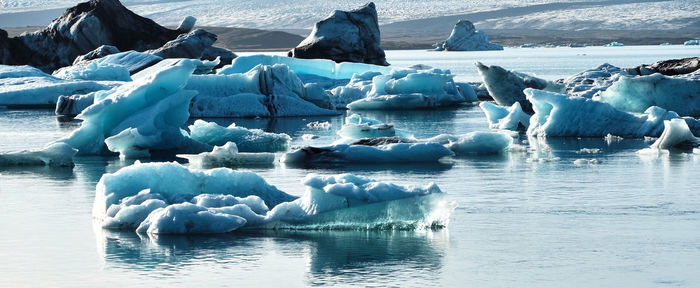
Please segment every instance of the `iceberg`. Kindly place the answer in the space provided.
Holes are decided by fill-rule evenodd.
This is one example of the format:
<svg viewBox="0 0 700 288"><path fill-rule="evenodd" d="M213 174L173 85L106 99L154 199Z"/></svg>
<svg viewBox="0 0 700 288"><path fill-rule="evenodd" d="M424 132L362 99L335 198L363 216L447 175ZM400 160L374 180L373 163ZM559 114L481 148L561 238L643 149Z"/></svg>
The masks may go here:
<svg viewBox="0 0 700 288"><path fill-rule="evenodd" d="M58 78L48 74L44 73L37 69L29 66L12 66L0 65L0 106L17 107L49 107L53 108L56 104L60 95L64 95L85 94L91 92L110 89L121 84L123 82L114 82L75 80L67 80Z"/></svg>
<svg viewBox="0 0 700 288"><path fill-rule="evenodd" d="M435 50L442 51L472 51L495 50L503 50L502 46L498 44L489 42L488 37L484 32L476 29L472 22L465 20L459 20L455 25L450 35L447 40L434 44Z"/></svg>
<svg viewBox="0 0 700 288"><path fill-rule="evenodd" d="M612 106L620 110L628 112L641 113L652 106L656 106L673 111L682 116L691 116L696 117L700 116L700 74L696 79L680 77L671 77L660 74L652 74L654 75L631 77L622 77L594 99L608 103Z"/></svg>
<svg viewBox="0 0 700 288"><path fill-rule="evenodd" d="M645 136L659 137L663 130L663 121L681 117L677 113L653 106L647 109L644 114L633 114L616 109L610 104L581 97L573 97L529 88L525 90L528 100L532 102L535 113L530 120L530 126L526 134L533 136L562 137L604 137L609 134L622 137L641 138ZM700 135L700 119L682 118L694 133Z"/></svg>
<svg viewBox="0 0 700 288"><path fill-rule="evenodd" d="M594 68L583 71L556 82L564 85L568 95L591 98L603 92L614 83L623 75L627 75L626 71L620 68L607 63L605 63Z"/></svg>
<svg viewBox="0 0 700 288"><path fill-rule="evenodd" d="M481 154L498 154L506 151L513 144L513 138L508 134L496 132L475 131L460 135L456 135L442 134L431 138L420 140L429 143L439 143L445 145L445 147L452 151L458 156Z"/></svg>
<svg viewBox="0 0 700 288"><path fill-rule="evenodd" d="M149 67L154 65L163 60L163 58L149 53L136 51L130 50L132 51L120 52L116 53L92 60L86 60L72 64L75 66L82 66L94 63L99 67L110 66L120 66L126 68L130 75L135 74Z"/></svg>
<svg viewBox="0 0 700 288"><path fill-rule="evenodd" d="M94 103L76 117L83 120L82 125L69 136L57 141L66 143L78 150L80 155L91 155L104 153L106 147L111 151L120 153L124 157L147 157L151 150L181 150L202 152L211 150L211 146L191 140L180 128L189 118L188 110L191 99L197 92L182 89L197 65L201 64L201 60L179 59L171 59L142 71L143 75L127 83L108 91L101 91L94 95Z"/></svg>
<svg viewBox="0 0 700 288"><path fill-rule="evenodd" d="M658 61L648 65L645 64L630 68L625 68L624 71L631 75L650 75L655 73L659 73L668 76L672 76L688 74L692 73L700 69L700 57L687 57L689 58L674 59Z"/></svg>
<svg viewBox="0 0 700 288"><path fill-rule="evenodd" d="M188 159L190 165L208 168L219 167L255 166L265 166L272 165L275 159L274 153L240 153L235 142L228 142L222 146L215 146L211 152L203 152L199 154L178 154L177 157Z"/></svg>
<svg viewBox="0 0 700 288"><path fill-rule="evenodd" d="M301 81L286 65L280 64L270 66L258 65L245 73L235 74L197 75L191 77L185 89L198 91L198 95L194 97L190 111L192 116L197 117L275 117L321 115L337 115L338 113L330 103L330 97L321 89L312 85L304 85Z"/></svg>
<svg viewBox="0 0 700 288"><path fill-rule="evenodd" d="M479 62L475 63L479 74L482 78L490 96L501 106L511 106L517 101L525 112L532 112L531 104L527 100L523 91L527 87L547 91L562 93L565 88L560 84L515 71L508 71L499 66L487 66Z"/></svg>
<svg viewBox="0 0 700 288"><path fill-rule="evenodd" d="M277 64L283 64L288 66L296 75L314 75L336 80L347 79L352 78L354 74L360 74L368 72L378 72L382 74L389 74L392 68L384 66L370 64L347 62L337 63L331 60L323 59L304 59L272 55L264 55L238 56L232 63L217 70L217 74L222 75L238 74L247 72L259 65L264 65L271 66Z"/></svg>
<svg viewBox="0 0 700 288"><path fill-rule="evenodd" d="M365 145L356 145L340 144L322 147L304 147L284 154L280 161L287 164L304 164L308 163L319 164L328 164L351 163L357 164L384 163L417 163L438 162L442 157L454 156L454 153L441 144L435 143L394 143L390 144L373 146Z"/></svg>
<svg viewBox="0 0 700 288"><path fill-rule="evenodd" d="M651 149L660 150L660 149L681 148L687 148L691 149L700 146L700 139L696 138L690 130L686 122L681 119L664 120L664 130L659 138L651 145Z"/></svg>
<svg viewBox="0 0 700 288"><path fill-rule="evenodd" d="M126 67L98 62L92 62L86 65L77 65L64 67L54 71L52 75L58 78L69 80L83 80L106 81L131 81L130 72Z"/></svg>
<svg viewBox="0 0 700 288"><path fill-rule="evenodd" d="M453 106L468 101L454 82L453 77L449 70L434 69L430 70L420 70L407 69L403 70L394 70L390 75L377 75L372 77L372 82L365 87L371 87L365 97L347 104L347 108L353 110L395 110L422 109L438 107ZM333 95L341 99L344 94ZM361 88L361 91L367 91L367 88ZM341 100L340 102L349 102Z"/></svg>
<svg viewBox="0 0 700 288"><path fill-rule="evenodd" d="M249 172L238 172L223 168L204 171L188 169L176 163L153 163L143 164L137 163L111 174L104 174L97 185L92 217L104 228L130 230L151 235L167 234L225 233L240 229L427 229L445 227L456 204L445 200L442 192L436 184L430 183L424 186L403 186L348 174L324 176L309 174L302 182L307 188L301 197L292 196L276 189L255 173Z"/></svg>
<svg viewBox="0 0 700 288"><path fill-rule="evenodd" d="M239 152L273 152L286 151L292 138L286 134L267 133L259 129L249 129L242 127L238 127L233 123L227 127L224 127L212 122L208 122L201 120L196 120L193 125L188 126L190 131L189 137L197 141L211 145L221 146L225 145L229 142L234 142Z"/></svg>
<svg viewBox="0 0 700 288"><path fill-rule="evenodd" d="M691 40L685 41L684 44L686 46L691 46L700 45L700 39L693 39Z"/></svg>
<svg viewBox="0 0 700 288"><path fill-rule="evenodd" d="M526 131L529 126L531 115L524 112L521 107L519 102L516 102L509 108L497 105L490 102L481 102L479 105L482 110L485 114L488 122L491 129L518 131Z"/></svg>
<svg viewBox="0 0 700 288"><path fill-rule="evenodd" d="M380 46L381 39L376 8L372 1L359 8L351 11L334 10L327 18L316 23L308 37L288 53L288 57L311 59L328 59L338 62L349 62L364 63L388 66L384 51Z"/></svg>
<svg viewBox="0 0 700 288"><path fill-rule="evenodd" d="M41 166L66 167L70 167L74 166L73 157L78 151L64 143L53 143L40 150L29 151L9 152L0 153L0 167L7 166Z"/></svg>
<svg viewBox="0 0 700 288"><path fill-rule="evenodd" d="M613 42L606 44L602 45L605 47L620 47L624 46L624 44L619 42L613 41Z"/></svg>
<svg viewBox="0 0 700 288"><path fill-rule="evenodd" d="M386 124L380 121L362 116L358 114L351 114L345 118L345 123L337 133L337 134L343 138L339 143L351 141L364 138L389 137L397 136L406 137L411 137L412 135L407 132L395 129L392 124Z"/></svg>

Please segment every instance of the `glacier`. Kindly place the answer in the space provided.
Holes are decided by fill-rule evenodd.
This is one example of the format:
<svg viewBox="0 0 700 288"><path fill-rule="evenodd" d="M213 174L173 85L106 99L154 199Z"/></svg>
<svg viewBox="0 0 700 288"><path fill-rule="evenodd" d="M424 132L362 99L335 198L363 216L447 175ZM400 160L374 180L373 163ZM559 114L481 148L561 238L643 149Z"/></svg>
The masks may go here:
<svg viewBox="0 0 700 288"><path fill-rule="evenodd" d="M403 186L348 174L323 176L312 174L307 175L301 183L307 187L302 197L293 196L276 189L255 173L234 171L224 168L203 171L188 169L176 163L137 163L113 173L103 175L97 185L93 209L93 217L102 228L129 230L150 235L168 234L225 233L240 229L350 229L354 230L377 229L428 229L446 226L456 204L445 199L442 192L436 184L430 183L424 186Z"/></svg>

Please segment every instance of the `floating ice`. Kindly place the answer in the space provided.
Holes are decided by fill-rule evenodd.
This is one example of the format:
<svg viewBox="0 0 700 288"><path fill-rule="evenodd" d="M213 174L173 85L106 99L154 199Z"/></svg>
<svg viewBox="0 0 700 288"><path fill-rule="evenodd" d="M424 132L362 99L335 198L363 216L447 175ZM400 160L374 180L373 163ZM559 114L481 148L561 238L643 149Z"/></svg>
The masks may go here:
<svg viewBox="0 0 700 288"><path fill-rule="evenodd" d="M700 45L700 39L693 39L691 40L685 41L684 44L685 46L689 46Z"/></svg>
<svg viewBox="0 0 700 288"><path fill-rule="evenodd" d="M208 122L201 120L196 120L193 125L189 125L190 137L194 140L211 145L222 146L229 142L234 142L240 152L271 152L286 151L292 138L286 134L267 133L259 129L249 129L242 127L237 127L234 122L229 127L224 127L212 122Z"/></svg>
<svg viewBox="0 0 700 288"><path fill-rule="evenodd" d="M280 56L266 55L252 55L250 56L240 56L235 59L231 65L225 66L217 71L217 74L224 75L243 73L247 72L259 65L267 65L284 64L288 66L290 70L299 75L308 74L320 76L332 79L348 79L352 78L354 74L361 74L369 71L376 72L383 74L388 74L392 71L390 67L368 64L347 62L337 63L331 60L321 59L303 59Z"/></svg>
<svg viewBox="0 0 700 288"><path fill-rule="evenodd" d="M308 141L319 138L319 136L318 135L310 134L303 134L302 137L303 140Z"/></svg>
<svg viewBox="0 0 700 288"><path fill-rule="evenodd" d="M198 166L207 168L214 167L225 167L248 166L270 165L274 162L275 156L273 153L239 153L236 144L233 142L229 142L222 146L215 146L212 152L205 152L198 154L178 154L177 157L188 159L190 165Z"/></svg>
<svg viewBox="0 0 700 288"><path fill-rule="evenodd" d="M345 123L337 133L346 140L341 143L346 143L351 140L364 138L387 137L399 136L406 137L411 137L410 133L395 129L393 124L386 124L380 121L362 116L358 114L351 114L345 118Z"/></svg>
<svg viewBox="0 0 700 288"><path fill-rule="evenodd" d="M527 130L529 126L531 116L523 111L519 102L515 102L510 108L499 106L490 102L481 102L479 105L482 110L485 114L491 129L512 130L512 131Z"/></svg>
<svg viewBox="0 0 700 288"><path fill-rule="evenodd" d="M690 130L686 122L681 119L672 119L664 121L664 130L660 137L651 145L651 149L655 149L686 148L692 148L695 146L700 146L700 139L696 138Z"/></svg>
<svg viewBox="0 0 700 288"><path fill-rule="evenodd" d="M45 166L43 165L54 166L71 167L74 165L73 158L77 151L65 143L53 143L40 150L12 152L0 153L0 166Z"/></svg>
<svg viewBox="0 0 700 288"><path fill-rule="evenodd" d="M560 93L564 91L564 87L560 84L532 76L527 74L514 71L508 71L501 67L496 65L488 66L476 61L475 66L477 67L479 74L482 78L490 96L501 106L510 106L517 102L519 102L523 110L527 112L532 112L531 104L527 100L523 91L526 87L542 90Z"/></svg>
<svg viewBox="0 0 700 288"><path fill-rule="evenodd" d="M472 22L465 20L460 20L455 25L450 35L447 40L434 44L435 50L442 51L471 51L494 50L503 50L502 46L498 44L489 42L488 37L484 32L476 29Z"/></svg>
<svg viewBox="0 0 700 288"><path fill-rule="evenodd" d="M258 65L243 73L231 74L192 76L185 89L198 91L199 95L194 98L191 109L192 116L199 117L258 117L328 115L338 115L332 105L328 94L319 87L312 85L305 86L297 76L285 65L276 64L271 66Z"/></svg>
<svg viewBox="0 0 700 288"><path fill-rule="evenodd" d="M128 70L130 74L134 74L154 65L164 59L163 58L146 52L130 51L108 55L104 57L90 61L90 63L96 63L97 66L103 67L108 65L125 67ZM78 63L74 63L75 64L81 65Z"/></svg>
<svg viewBox="0 0 700 288"><path fill-rule="evenodd" d="M341 144L322 147L304 147L285 154L280 161L284 163L292 164L313 163L321 164L342 163L405 163L438 162L441 158L454 155L454 153L441 144L435 143L396 143L392 144L375 146Z"/></svg>
<svg viewBox="0 0 700 288"><path fill-rule="evenodd" d="M576 165L592 165L599 164L599 161L596 159L586 159L580 158L582 159L577 159L572 162Z"/></svg>
<svg viewBox="0 0 700 288"><path fill-rule="evenodd" d="M605 91L599 95L596 99L607 103L620 110L628 112L642 113L651 106L657 106L677 113L682 116L691 116L696 117L700 116L700 79L690 79L682 77L670 77L659 74L655 74L647 76L627 77L622 77Z"/></svg>
<svg viewBox="0 0 700 288"><path fill-rule="evenodd" d="M347 108L355 110L395 110L418 109L452 106L466 101L465 95L461 93L452 79L454 76L447 70L432 69L427 71L406 69L393 71L388 75L377 75L372 77L371 89L364 98L347 104ZM345 95L334 95L340 99ZM368 90L360 88L363 92Z"/></svg>
<svg viewBox="0 0 700 288"><path fill-rule="evenodd" d="M619 42L613 41L613 42L606 44L602 45L605 47L619 47L624 46L624 44Z"/></svg>
<svg viewBox="0 0 700 288"><path fill-rule="evenodd" d="M314 122L309 122L306 126L310 128L317 129L329 129L331 126L330 122L326 121L321 122L317 121L312 121Z"/></svg>
<svg viewBox="0 0 700 288"><path fill-rule="evenodd" d="M493 132L476 131L460 135L447 135L445 134L423 140L430 143L433 142L443 144L457 155L482 154L496 154L504 152L510 147L513 142L513 138L509 135L503 133Z"/></svg>
<svg viewBox="0 0 700 288"><path fill-rule="evenodd" d="M251 229L416 229L445 227L456 205L445 200L438 186L433 183L423 186L403 186L348 174L329 176L308 175L303 182L307 189L303 196L297 198L280 191L252 172L237 172L227 169L217 169L205 171L190 170L175 163L137 163L111 174L104 174L97 186L92 216L105 228L135 230L140 233L157 234L223 233L242 228Z"/></svg>
<svg viewBox="0 0 700 288"><path fill-rule="evenodd" d="M605 63L594 68L583 71L558 81L566 87L566 92L568 95L577 96L588 98L592 98L607 89L623 75L629 75L623 69L606 63Z"/></svg>
<svg viewBox="0 0 700 288"><path fill-rule="evenodd" d="M83 120L81 127L73 132L69 137L60 140L79 150L79 153L85 155L103 153L106 144L112 152L119 152L125 157L145 157L153 150L203 151L210 150L210 146L196 142L187 137L180 128L189 118L188 110L190 101L197 92L182 90L191 74L201 61L185 59L169 59L143 71L141 76L135 77L133 81L108 91L102 91L94 96L95 103L83 111L78 118Z"/></svg>
<svg viewBox="0 0 700 288"><path fill-rule="evenodd" d="M130 72L126 67L110 64L105 64L98 62L92 62L86 65L79 65L63 67L53 72L53 76L63 79L70 80L83 80L106 81L131 81Z"/></svg>
<svg viewBox="0 0 700 288"><path fill-rule="evenodd" d="M659 136L663 130L663 121L680 117L674 112L657 107L651 107L643 114L637 115L621 111L606 103L580 97L570 97L565 95L526 88L525 93L532 103L535 114L531 117L528 135L545 136L600 137L611 134L623 137L641 138L645 136ZM700 121L690 118L683 118L696 134L700 133Z"/></svg>
<svg viewBox="0 0 700 288"><path fill-rule="evenodd" d="M29 66L12 66L0 65L0 101L0 105L9 106L35 106L39 107L48 106L53 107L56 103L60 95L66 95L83 94L100 90L107 90L120 84L119 82L104 82L77 80L65 80L49 75Z"/></svg>

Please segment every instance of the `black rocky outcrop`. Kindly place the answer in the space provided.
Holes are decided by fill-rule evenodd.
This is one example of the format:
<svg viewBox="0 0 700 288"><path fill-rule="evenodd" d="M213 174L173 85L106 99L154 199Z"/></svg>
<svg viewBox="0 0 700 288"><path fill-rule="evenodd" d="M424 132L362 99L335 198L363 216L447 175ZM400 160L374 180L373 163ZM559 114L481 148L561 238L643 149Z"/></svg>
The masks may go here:
<svg viewBox="0 0 700 288"><path fill-rule="evenodd" d="M287 53L290 57L310 59L328 59L338 62L354 62L388 66L384 50L380 46L380 33L378 25L378 19L375 4L371 2L358 9L350 11L334 11L328 18L316 23L310 35L295 48Z"/></svg>

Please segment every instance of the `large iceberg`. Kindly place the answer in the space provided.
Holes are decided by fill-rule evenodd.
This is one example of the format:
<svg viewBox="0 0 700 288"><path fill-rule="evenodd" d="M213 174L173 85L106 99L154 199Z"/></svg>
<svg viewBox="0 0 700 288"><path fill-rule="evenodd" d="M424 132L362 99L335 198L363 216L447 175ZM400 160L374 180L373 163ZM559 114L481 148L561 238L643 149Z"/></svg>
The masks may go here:
<svg viewBox="0 0 700 288"><path fill-rule="evenodd" d="M493 50L503 50L502 46L498 44L489 42L488 37L484 32L476 29L472 22L465 20L460 20L455 25L450 35L447 40L434 44L435 50L442 51L470 51Z"/></svg>
<svg viewBox="0 0 700 288"><path fill-rule="evenodd" d="M431 183L422 187L397 185L347 174L329 176L309 175L302 181L308 190L300 197L295 197L283 192L268 184L263 178L252 172L238 172L223 168L205 171L190 170L176 163L157 163L141 164L137 163L111 174L105 174L97 185L92 217L104 228L134 230L140 233L157 234L224 233L239 229L412 229L446 227L455 204L445 200L436 184Z"/></svg>
<svg viewBox="0 0 700 288"><path fill-rule="evenodd" d="M623 75L627 75L626 71L620 68L607 63L605 63L594 68L583 71L563 79L557 80L557 82L564 85L566 90L566 93L573 96L578 96L588 98L592 98L606 90Z"/></svg>
<svg viewBox="0 0 700 288"><path fill-rule="evenodd" d="M198 91L198 95L194 97L190 111L193 117L273 117L323 115L338 115L330 101L330 97L326 92L311 85L305 85L288 66L281 64L269 65L258 65L245 73L208 75L196 75L191 77L185 89Z"/></svg>
<svg viewBox="0 0 700 288"><path fill-rule="evenodd" d="M143 71L143 76L111 90L98 92L94 96L94 103L77 116L83 120L81 127L59 142L64 142L77 149L81 155L102 154L107 147L111 151L120 153L125 157L147 157L151 150L171 150L199 152L210 151L211 146L192 140L180 128L189 118L189 104L192 98L197 92L182 89L197 66L202 61L185 59L174 60L164 61Z"/></svg>
<svg viewBox="0 0 700 288"><path fill-rule="evenodd" d="M605 102L620 110L628 112L642 113L651 106L657 106L677 113L682 116L691 116L696 117L700 116L700 74L696 77L689 75L691 77L671 77L660 74L654 74L648 76L626 77L622 77L604 92L598 95L595 99Z"/></svg>
<svg viewBox="0 0 700 288"><path fill-rule="evenodd" d="M197 141L211 145L221 146L225 145L229 142L234 142L236 146L236 151L247 152L273 152L286 151L292 138L286 134L267 133L259 129L247 129L243 127L238 127L233 123L227 127L224 127L212 122L208 122L201 120L196 120L193 125L189 126L190 133L189 137Z"/></svg>
<svg viewBox="0 0 700 288"><path fill-rule="evenodd" d="M316 23L309 36L305 39L295 48L288 52L288 56L297 58L316 59L330 59L336 62L351 62L364 63L388 66L384 51L380 46L380 33L376 8L374 3L371 2L355 10L349 11L334 11L325 19Z"/></svg>
<svg viewBox="0 0 700 288"><path fill-rule="evenodd" d="M29 66L14 66L0 65L0 106L33 107L53 107L57 103L59 96L64 95L84 94L96 91L107 90L121 84L121 82L107 81L87 81L69 77L70 80L63 79L44 73L37 69Z"/></svg>
<svg viewBox="0 0 700 288"><path fill-rule="evenodd" d="M581 97L575 97L528 88L524 91L532 105L535 114L531 117L527 135L538 136L604 137L609 134L622 137L641 138L645 136L658 137L664 129L663 121L681 117L677 113L653 106L647 109L644 114L633 114L616 109L610 104ZM700 121L692 118L683 118L695 135L700 135Z"/></svg>
<svg viewBox="0 0 700 288"><path fill-rule="evenodd" d="M525 112L532 112L531 104L527 100L523 91L526 88L531 88L560 93L564 92L564 87L560 84L526 74L514 71L508 71L501 67L495 65L491 66L487 66L477 61L475 65L491 97L501 106L511 106L517 101Z"/></svg>

